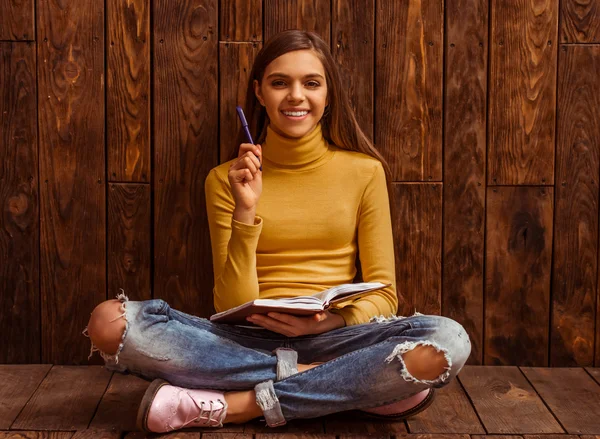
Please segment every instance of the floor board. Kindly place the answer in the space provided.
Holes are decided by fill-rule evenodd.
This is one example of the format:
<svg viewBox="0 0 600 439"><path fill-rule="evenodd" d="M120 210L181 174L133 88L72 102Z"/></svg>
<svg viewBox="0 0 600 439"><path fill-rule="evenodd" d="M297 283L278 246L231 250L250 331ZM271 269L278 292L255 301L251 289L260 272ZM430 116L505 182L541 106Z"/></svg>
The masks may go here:
<svg viewBox="0 0 600 439"><path fill-rule="evenodd" d="M371 438L394 439L406 438L425 439L600 439L600 368L543 368L500 366L465 366L456 380L436 392L436 398L428 409L404 421L379 421L362 418L351 412L337 413L314 419L294 419L281 427L271 430L260 417L245 424L227 424L221 429L204 428L190 429L163 435L147 434L136 430L135 422L138 407L149 382L135 376L109 372L101 366L1 365L0 373L0 439L89 439L135 439L161 437L175 439L349 439Z"/></svg>

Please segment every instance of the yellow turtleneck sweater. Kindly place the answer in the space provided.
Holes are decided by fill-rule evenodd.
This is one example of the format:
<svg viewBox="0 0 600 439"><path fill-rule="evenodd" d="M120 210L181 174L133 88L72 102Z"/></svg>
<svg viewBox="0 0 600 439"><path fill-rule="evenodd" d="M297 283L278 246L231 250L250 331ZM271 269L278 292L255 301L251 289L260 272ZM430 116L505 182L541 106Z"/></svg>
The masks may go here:
<svg viewBox="0 0 600 439"><path fill-rule="evenodd" d="M359 251L363 281L391 283L391 287L376 291L356 301L347 301L343 309L329 311L342 315L347 326L368 322L374 316L396 314L398 305L396 292L394 251L388 195L384 171L380 161L363 153L344 150L326 142L319 123L314 130L300 139L285 138L268 127L266 138L262 145L263 157L263 190L257 206L254 225L233 220L234 201L228 179L228 172L233 160L213 168L205 180L205 190L214 269L214 307L220 312L259 298L279 298L310 295L340 284L352 282L356 274L356 252Z"/></svg>

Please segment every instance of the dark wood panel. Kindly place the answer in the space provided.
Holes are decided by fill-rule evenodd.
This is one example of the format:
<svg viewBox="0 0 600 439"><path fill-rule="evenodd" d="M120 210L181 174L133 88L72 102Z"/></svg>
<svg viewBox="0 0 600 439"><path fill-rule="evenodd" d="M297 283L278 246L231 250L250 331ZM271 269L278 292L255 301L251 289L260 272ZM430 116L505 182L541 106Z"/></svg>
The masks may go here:
<svg viewBox="0 0 600 439"><path fill-rule="evenodd" d="M39 258L39 199L36 88L36 59L34 43L22 43L0 42L0 131L0 204L2 208L0 219L0 332L2 336L2 347L0 351L0 363L40 363Z"/></svg>
<svg viewBox="0 0 600 439"><path fill-rule="evenodd" d="M101 400L97 410L90 424L91 429L105 430L128 431L137 430L136 422L137 412L142 400L144 394L151 382L132 375L126 375L119 373L113 373L110 383Z"/></svg>
<svg viewBox="0 0 600 439"><path fill-rule="evenodd" d="M516 365L547 366L548 360L550 283L553 225L553 188L543 187L488 187L487 203L485 314L485 330L484 363L491 365Z"/></svg>
<svg viewBox="0 0 600 439"><path fill-rule="evenodd" d="M0 432L0 439L68 439L73 437L74 432L57 432L35 431L20 431L16 432Z"/></svg>
<svg viewBox="0 0 600 439"><path fill-rule="evenodd" d="M261 434L256 434L254 439L334 439L337 437L334 435L325 434L297 433L293 433L295 434L273 432L271 428L271 433Z"/></svg>
<svg viewBox="0 0 600 439"><path fill-rule="evenodd" d="M554 164L556 84L558 1L540 3L535 0L519 0L511 2L492 0L491 16L490 79L488 173L488 185L516 184L552 185L554 180Z"/></svg>
<svg viewBox="0 0 600 439"><path fill-rule="evenodd" d="M254 437L250 434L236 433L222 433L224 429L219 428L218 432L208 432L208 427L203 430L207 431L202 433L202 439L251 439ZM240 427L244 427L241 424ZM233 425L232 423L228 425Z"/></svg>
<svg viewBox="0 0 600 439"><path fill-rule="evenodd" d="M380 420L373 422L368 418L360 416L349 416L348 412L339 412L324 417L325 431L328 435L335 435L341 439L345 438L352 439L375 437L386 438L406 435L408 431L403 420L397 421L392 421Z"/></svg>
<svg viewBox="0 0 600 439"><path fill-rule="evenodd" d="M406 183L393 185L396 202L398 217L392 219L394 236L396 276L399 302L398 307L398 315L411 316L417 311L423 314L430 314L439 315L441 311L441 257L442 235L442 185L434 183L428 184L419 184Z"/></svg>
<svg viewBox="0 0 600 439"><path fill-rule="evenodd" d="M264 34L265 41L277 33L289 29L300 29L315 32L328 44L330 44L330 31L331 7L330 0L264 0Z"/></svg>
<svg viewBox="0 0 600 439"><path fill-rule="evenodd" d="M91 429L80 430L76 432L72 437L72 439L120 439L121 435L120 431L96 429L91 428Z"/></svg>
<svg viewBox="0 0 600 439"><path fill-rule="evenodd" d="M0 40L11 40L15 41L24 40L34 40L35 36L34 0L0 0Z"/></svg>
<svg viewBox="0 0 600 439"><path fill-rule="evenodd" d="M270 439L272 434L279 434L287 436L300 436L309 435L319 437L323 435L324 431L323 418L303 419L294 419L282 426L278 427L274 431L273 427L267 426L265 421L260 419L262 418L256 418L244 424L244 434L254 434L257 438L260 436L266 436Z"/></svg>
<svg viewBox="0 0 600 439"><path fill-rule="evenodd" d="M263 0L220 0L220 40L233 41L261 41L263 36L262 31L263 24L262 17L262 6Z"/></svg>
<svg viewBox="0 0 600 439"><path fill-rule="evenodd" d="M56 2L40 1L37 9L38 73L39 92L38 98L40 177L41 190L40 197L40 267L42 311L42 362L62 364L69 363L87 364L88 344L83 342L82 332L95 305L106 299L106 246L105 242L106 208L104 108L104 3L90 0Z"/></svg>
<svg viewBox="0 0 600 439"><path fill-rule="evenodd" d="M551 353L550 366L591 366L594 362L594 348L598 265L598 212L600 148L600 46L563 46L559 56L558 117L556 163L556 204L552 301Z"/></svg>
<svg viewBox="0 0 600 439"><path fill-rule="evenodd" d="M218 164L218 69L217 0L189 0L175 2L158 0L153 3L154 28L154 122L155 167L154 172L154 297L163 299L176 309L206 318L213 313L212 289L213 285L212 260L204 193L204 181L209 171Z"/></svg>
<svg viewBox="0 0 600 439"><path fill-rule="evenodd" d="M108 292L109 300L117 296L122 288L130 300L147 300L152 298L150 278L151 238L151 199L150 186L146 184L118 184L110 183L108 197Z"/></svg>
<svg viewBox="0 0 600 439"><path fill-rule="evenodd" d="M0 429L4 430L8 430L22 409L38 387L50 369L51 365L32 364L30 365L0 365L0 382L3 383L0 387Z"/></svg>
<svg viewBox="0 0 600 439"><path fill-rule="evenodd" d="M375 19L374 0L332 0L332 33L333 37L332 52L339 66L343 84L348 93L353 108L360 126L369 137L373 139L374 71L374 57L375 53L374 40L374 23Z"/></svg>
<svg viewBox="0 0 600 439"><path fill-rule="evenodd" d="M86 429L106 388L112 373L101 366L91 366L87 367L75 366L54 366L39 387L10 428L14 430L79 430Z"/></svg>
<svg viewBox="0 0 600 439"><path fill-rule="evenodd" d="M595 43L600 42L600 0L560 0L561 14L561 41L565 43Z"/></svg>
<svg viewBox="0 0 600 439"><path fill-rule="evenodd" d="M481 424L474 409L470 403L466 393L462 388L458 380L451 380L447 386L441 389L436 389L436 396L432 405L425 410L407 419L409 429L412 434L426 434L430 433L445 434L456 434L460 433L479 434L485 434L485 429Z"/></svg>
<svg viewBox="0 0 600 439"><path fill-rule="evenodd" d="M124 1L120 0L109 0L107 4L107 32L108 36L107 73L107 148L109 180L119 181L146 182L150 181L150 56L149 2L145 0Z"/></svg>
<svg viewBox="0 0 600 439"><path fill-rule="evenodd" d="M530 368L522 367L522 371L557 419L569 434L598 434L600 429L600 386L581 368Z"/></svg>
<svg viewBox="0 0 600 439"><path fill-rule="evenodd" d="M438 1L418 2L390 0L378 0L377 5L375 95L376 115L376 141L378 148L391 165L394 181L442 181L442 147L443 33L444 16L443 3Z"/></svg>
<svg viewBox="0 0 600 439"><path fill-rule="evenodd" d="M536 433L541 434L564 433L564 431L524 376L517 367L507 366L486 367L482 366L465 366L461 371L458 378L465 389L476 411L488 434L515 434Z"/></svg>
<svg viewBox="0 0 600 439"><path fill-rule="evenodd" d="M136 432L131 432L124 436L124 439L147 439L156 437L160 437L162 439L201 439L202 434L198 432L179 432L164 434L157 436L154 434L150 434L140 431L134 431Z"/></svg>
<svg viewBox="0 0 600 439"><path fill-rule="evenodd" d="M244 107L248 82L255 57L262 46L262 43L225 43L220 43L219 68L220 82L219 86L220 98L220 163L225 162L234 147L239 129L241 125L236 110L236 104Z"/></svg>
<svg viewBox="0 0 600 439"><path fill-rule="evenodd" d="M468 332L473 347L467 364L481 364L483 360L483 275L484 253L486 132L488 11L488 0L448 0L446 4L447 36L446 40L445 109L444 117L445 131L444 154L444 218L443 289L442 314L461 323Z"/></svg>

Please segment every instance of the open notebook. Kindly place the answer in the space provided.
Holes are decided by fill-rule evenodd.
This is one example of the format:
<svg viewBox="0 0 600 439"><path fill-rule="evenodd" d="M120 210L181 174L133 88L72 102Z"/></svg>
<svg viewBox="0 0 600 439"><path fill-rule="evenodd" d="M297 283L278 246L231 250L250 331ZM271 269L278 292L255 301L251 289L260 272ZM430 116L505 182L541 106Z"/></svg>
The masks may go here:
<svg viewBox="0 0 600 439"><path fill-rule="evenodd" d="M350 299L357 299L370 292L390 286L392 284L386 284L379 282L364 282L360 283L352 283L339 285L309 296L299 296L291 298L273 299L257 299L228 310L212 315L209 320L217 323L240 324L252 325L245 318L252 314L265 314L269 312L278 312L291 314L301 316L313 315L329 308L334 308L337 303L344 302Z"/></svg>

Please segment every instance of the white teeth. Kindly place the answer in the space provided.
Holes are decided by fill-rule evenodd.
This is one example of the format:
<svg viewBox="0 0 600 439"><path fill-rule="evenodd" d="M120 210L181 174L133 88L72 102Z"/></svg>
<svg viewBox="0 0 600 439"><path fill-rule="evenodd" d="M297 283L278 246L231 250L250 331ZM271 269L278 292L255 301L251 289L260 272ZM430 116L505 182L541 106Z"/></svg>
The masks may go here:
<svg viewBox="0 0 600 439"><path fill-rule="evenodd" d="M288 116L292 116L299 117L304 116L309 113L307 112L309 111L283 111L284 114Z"/></svg>

